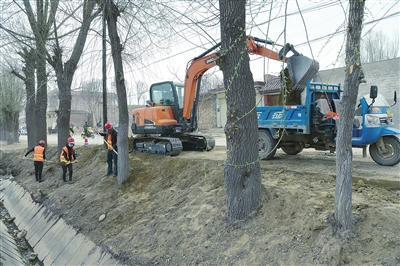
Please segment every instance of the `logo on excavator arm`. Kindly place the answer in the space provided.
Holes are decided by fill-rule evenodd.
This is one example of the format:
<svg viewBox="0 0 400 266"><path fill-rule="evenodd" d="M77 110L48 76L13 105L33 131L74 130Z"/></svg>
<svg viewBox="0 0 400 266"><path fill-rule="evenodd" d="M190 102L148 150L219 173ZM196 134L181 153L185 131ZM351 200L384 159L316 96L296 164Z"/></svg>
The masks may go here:
<svg viewBox="0 0 400 266"><path fill-rule="evenodd" d="M206 60L205 61L206 64L209 64L217 60L219 56L217 55L213 57Z"/></svg>

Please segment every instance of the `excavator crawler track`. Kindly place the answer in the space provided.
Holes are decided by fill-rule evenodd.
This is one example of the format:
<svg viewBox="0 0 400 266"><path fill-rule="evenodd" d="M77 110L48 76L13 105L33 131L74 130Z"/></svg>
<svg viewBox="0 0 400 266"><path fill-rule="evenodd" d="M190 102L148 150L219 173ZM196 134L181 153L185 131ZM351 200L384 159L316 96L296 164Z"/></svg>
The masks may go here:
<svg viewBox="0 0 400 266"><path fill-rule="evenodd" d="M164 137L143 137L141 138L135 138L133 142L133 150L140 152L160 155L177 156L182 150L182 142L178 138Z"/></svg>
<svg viewBox="0 0 400 266"><path fill-rule="evenodd" d="M133 150L140 152L153 154L160 155L173 156L177 156L182 150L191 151L208 151L212 150L215 146L215 140L212 136L204 135L187 134L183 134L175 137L145 137L135 138L133 142Z"/></svg>
<svg viewBox="0 0 400 266"><path fill-rule="evenodd" d="M183 145L183 150L196 151L196 150L201 151L208 151L212 150L215 146L215 141L214 137L208 135L188 134L184 134L178 138L182 139L181 140Z"/></svg>

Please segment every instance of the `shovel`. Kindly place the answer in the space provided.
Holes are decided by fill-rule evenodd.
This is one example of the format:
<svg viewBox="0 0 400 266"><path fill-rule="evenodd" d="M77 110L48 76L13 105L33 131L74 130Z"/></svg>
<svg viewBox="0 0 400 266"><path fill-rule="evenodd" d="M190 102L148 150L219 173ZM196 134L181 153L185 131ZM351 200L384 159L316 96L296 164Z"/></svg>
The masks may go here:
<svg viewBox="0 0 400 266"><path fill-rule="evenodd" d="M115 154L118 155L118 152L110 145L109 144L103 137L104 136L102 136L97 132L96 132L102 139L105 144L112 149Z"/></svg>

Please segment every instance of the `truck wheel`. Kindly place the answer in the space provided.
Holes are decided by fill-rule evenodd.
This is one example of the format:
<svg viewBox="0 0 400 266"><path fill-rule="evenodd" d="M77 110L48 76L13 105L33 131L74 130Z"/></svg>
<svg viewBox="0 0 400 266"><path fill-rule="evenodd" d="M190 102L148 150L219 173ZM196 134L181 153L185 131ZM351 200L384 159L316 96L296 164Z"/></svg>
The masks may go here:
<svg viewBox="0 0 400 266"><path fill-rule="evenodd" d="M297 149L295 145L291 146L282 146L280 147L286 154L291 155L296 155L302 151L303 149L304 148Z"/></svg>
<svg viewBox="0 0 400 266"><path fill-rule="evenodd" d="M270 132L263 130L259 130L259 159L267 160L272 158L275 155L276 151L276 140L272 138Z"/></svg>
<svg viewBox="0 0 400 266"><path fill-rule="evenodd" d="M385 166L392 166L397 165L400 161L400 142L398 138L394 136L384 136L383 139L385 150L381 151L379 149L377 143L371 144L369 148L369 152L372 159L378 164Z"/></svg>

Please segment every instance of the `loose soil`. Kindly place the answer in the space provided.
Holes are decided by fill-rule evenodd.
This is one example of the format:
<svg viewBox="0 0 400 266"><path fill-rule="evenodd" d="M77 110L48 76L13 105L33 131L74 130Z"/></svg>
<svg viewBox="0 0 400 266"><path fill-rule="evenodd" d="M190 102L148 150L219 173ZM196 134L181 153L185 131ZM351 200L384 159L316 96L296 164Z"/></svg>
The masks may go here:
<svg viewBox="0 0 400 266"><path fill-rule="evenodd" d="M209 152L184 152L176 157L164 157L131 152L130 157L131 173L127 182L118 188L116 177L105 177L107 166L103 144L86 147L81 146L75 147L80 159L74 166L74 184L62 184L61 166L46 161L43 173L46 181L42 183L35 182L33 162L22 158L27 149L23 145L3 146L3 158L0 163L0 169L9 170L17 183L32 193L32 197L105 250L111 253L122 263L128 265L339 265L400 265L400 186L399 167L383 167L360 155L354 156L353 169L353 187L352 206L354 217L354 233L337 236L331 225L334 208L335 182L336 169L334 156L327 156L325 152L305 151L295 156L290 156L278 151L274 159L260 162L263 188L263 206L259 213L247 221L231 224L226 217L226 197L223 171L227 148L220 146ZM55 145L46 149L47 161L57 161L58 157ZM98 218L104 214L106 218L100 222Z"/></svg>

